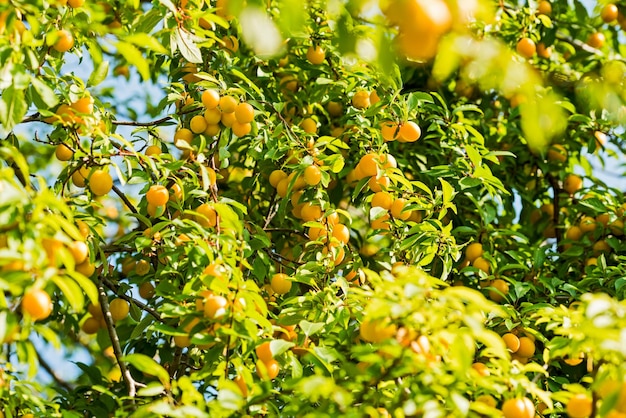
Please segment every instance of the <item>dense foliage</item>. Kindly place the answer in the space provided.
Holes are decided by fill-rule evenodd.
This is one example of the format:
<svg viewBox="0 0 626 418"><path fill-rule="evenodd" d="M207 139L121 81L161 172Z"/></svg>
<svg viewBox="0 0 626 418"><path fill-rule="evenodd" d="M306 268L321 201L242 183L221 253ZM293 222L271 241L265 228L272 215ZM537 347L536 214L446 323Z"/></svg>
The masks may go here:
<svg viewBox="0 0 626 418"><path fill-rule="evenodd" d="M626 417L626 256L624 191L595 177L594 167L605 165L616 171L624 156L625 86L624 38L626 3L555 1L382 0L379 5L365 2L194 0L170 1L1 0L0 5L0 288L0 396L1 416L137 416L403 416ZM49 353L61 346L81 372L69 381Z"/></svg>

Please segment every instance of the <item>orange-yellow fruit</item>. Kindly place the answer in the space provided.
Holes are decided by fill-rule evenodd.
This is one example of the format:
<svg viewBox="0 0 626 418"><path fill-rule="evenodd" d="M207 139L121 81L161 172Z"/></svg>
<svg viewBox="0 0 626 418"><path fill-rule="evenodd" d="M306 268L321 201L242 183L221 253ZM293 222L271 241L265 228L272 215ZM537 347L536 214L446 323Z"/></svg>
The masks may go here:
<svg viewBox="0 0 626 418"><path fill-rule="evenodd" d="M509 283L502 279L496 279L491 282L491 287L494 288L489 290L489 298L496 302L500 302L504 301L505 297L509 292Z"/></svg>
<svg viewBox="0 0 626 418"><path fill-rule="evenodd" d="M35 321L45 319L51 314L53 307L51 299L48 293L41 289L31 289L24 294L21 303L21 307L22 313L31 317Z"/></svg>
<svg viewBox="0 0 626 418"><path fill-rule="evenodd" d="M221 117L221 123L225 126L231 128L235 122L236 124L236 118L234 112L228 112L230 113L222 112Z"/></svg>
<svg viewBox="0 0 626 418"><path fill-rule="evenodd" d="M238 122L243 124L252 122L254 118L254 108L248 103L243 102L238 104L235 110L235 116Z"/></svg>
<svg viewBox="0 0 626 418"><path fill-rule="evenodd" d="M389 222L391 216L387 213L377 218L372 220L370 223L371 228L376 230L377 229L388 230L392 227L391 226Z"/></svg>
<svg viewBox="0 0 626 418"><path fill-rule="evenodd" d="M565 179L563 184L563 188L568 194L572 195L582 188L583 183L583 179L579 176L574 174L568 174Z"/></svg>
<svg viewBox="0 0 626 418"><path fill-rule="evenodd" d="M130 308L129 304L126 300L119 298L115 298L110 302L109 306L112 319L116 322L122 320L128 316Z"/></svg>
<svg viewBox="0 0 626 418"><path fill-rule="evenodd" d="M271 186L275 188L277 188L279 182L284 179L287 179L288 175L283 171L278 169L273 171L272 172L269 177L269 181Z"/></svg>
<svg viewBox="0 0 626 418"><path fill-rule="evenodd" d="M311 118L305 118L305 119L301 121L299 125L306 133L313 134L317 133L317 124L315 120Z"/></svg>
<svg viewBox="0 0 626 418"><path fill-rule="evenodd" d="M146 194L146 198L149 203L156 206L160 206L164 205L168 202L170 197L169 192L165 186L159 185L152 185Z"/></svg>
<svg viewBox="0 0 626 418"><path fill-rule="evenodd" d="M540 2L538 7L538 11L540 14L549 15L552 13L552 7L550 2L545 0L544 0Z"/></svg>
<svg viewBox="0 0 626 418"><path fill-rule="evenodd" d="M329 101L327 105L327 110L330 116L334 118L336 118L342 115L343 113L343 107L341 103L333 101Z"/></svg>
<svg viewBox="0 0 626 418"><path fill-rule="evenodd" d="M516 46L516 51L522 56L526 58L531 58L535 55L536 51L536 43L531 39L526 37L519 40Z"/></svg>
<svg viewBox="0 0 626 418"><path fill-rule="evenodd" d="M597 49L602 48L605 43L606 39L605 35L601 32L595 32L590 35L587 40L587 44L592 47Z"/></svg>
<svg viewBox="0 0 626 418"><path fill-rule="evenodd" d="M197 216L196 221L201 225L205 227L215 227L217 224L217 213L215 209L208 203L204 203L199 206L195 211L201 216Z"/></svg>
<svg viewBox="0 0 626 418"><path fill-rule="evenodd" d="M350 237L350 230L346 225L338 223L333 226L332 233L332 237L336 238L339 241L344 244L348 244Z"/></svg>
<svg viewBox="0 0 626 418"><path fill-rule="evenodd" d="M534 342L531 338L527 337L522 337L518 340L520 340L520 346L518 351L515 353L519 355L519 356L528 358L533 356L535 352L536 347Z"/></svg>
<svg viewBox="0 0 626 418"><path fill-rule="evenodd" d="M75 186L78 187L82 188L86 185L85 181L90 172L89 168L83 165L72 173L72 181Z"/></svg>
<svg viewBox="0 0 626 418"><path fill-rule="evenodd" d="M477 259L477 258L482 256L483 252L483 248L482 244L477 242L473 242L466 248L465 253L466 259L472 262Z"/></svg>
<svg viewBox="0 0 626 418"><path fill-rule="evenodd" d="M504 402L502 406L502 411L504 418L535 418L535 407L531 400L525 397L517 398L509 399Z"/></svg>
<svg viewBox="0 0 626 418"><path fill-rule="evenodd" d="M579 228L581 229L583 233L591 232L595 230L597 226L596 219L590 216L584 216L580 219L579 224Z"/></svg>
<svg viewBox="0 0 626 418"><path fill-rule="evenodd" d="M364 109L369 107L371 103L370 102L370 97L368 92L366 91L357 91L352 98L352 104L355 108L360 109Z"/></svg>
<svg viewBox="0 0 626 418"><path fill-rule="evenodd" d="M113 181L111 175L107 171L100 169L93 171L89 178L89 188L94 195L98 196L102 196L110 192L113 186Z"/></svg>
<svg viewBox="0 0 626 418"><path fill-rule="evenodd" d="M322 176L321 169L316 165L311 165L306 167L303 174L304 180L309 186L315 186L320 183Z"/></svg>
<svg viewBox="0 0 626 418"><path fill-rule="evenodd" d="M278 362L274 360L271 360L267 362L263 362L259 360L257 363L257 374L261 379L266 380L270 380L274 379L278 376L280 369Z"/></svg>
<svg viewBox="0 0 626 418"><path fill-rule="evenodd" d="M79 99L71 104L70 108L77 113L90 115L93 114L93 97L87 96Z"/></svg>
<svg viewBox="0 0 626 418"><path fill-rule="evenodd" d="M56 33L56 40L53 46L55 50L62 53L68 51L73 47L74 43L74 39L72 35L69 31L65 30L58 30Z"/></svg>
<svg viewBox="0 0 626 418"><path fill-rule="evenodd" d="M217 319L225 315L228 304L227 299L222 296L218 295L211 294L204 299L204 316L211 319Z"/></svg>
<svg viewBox="0 0 626 418"><path fill-rule="evenodd" d="M551 57L552 53L552 48L547 46L542 42L537 45L537 55L543 58L548 59Z"/></svg>
<svg viewBox="0 0 626 418"><path fill-rule="evenodd" d="M271 348L270 341L266 341L259 345L255 349L258 359L266 363L273 360L273 354L271 350Z"/></svg>
<svg viewBox="0 0 626 418"><path fill-rule="evenodd" d="M248 388L243 377L244 376L238 375L233 379L234 382L238 387L241 392L241 394L244 398L248 396Z"/></svg>
<svg viewBox="0 0 626 418"><path fill-rule="evenodd" d="M486 259L481 256L477 258L472 262L472 266L488 274L489 274L490 270L490 265L488 261Z"/></svg>
<svg viewBox="0 0 626 418"><path fill-rule="evenodd" d="M515 334L511 333L507 333L502 336L502 340L504 341L507 348L511 353L515 353L519 350L520 346L520 340Z"/></svg>
<svg viewBox="0 0 626 418"><path fill-rule="evenodd" d="M150 270L150 264L147 260L143 259L141 259L136 262L134 266L135 270L135 273L140 276L143 276L147 274Z"/></svg>
<svg viewBox="0 0 626 418"><path fill-rule="evenodd" d="M568 156L567 151L563 145L559 144L553 144L548 151L547 156L548 161L562 163L566 161Z"/></svg>
<svg viewBox="0 0 626 418"><path fill-rule="evenodd" d="M301 212L301 216L303 220L308 221L312 221L319 220L322 216L322 211L320 206L309 203L305 203L302 207Z"/></svg>
<svg viewBox="0 0 626 418"><path fill-rule="evenodd" d="M390 121L385 121L381 123L381 135L385 141L393 141L398 139L399 131L399 126L397 123Z"/></svg>
<svg viewBox="0 0 626 418"><path fill-rule="evenodd" d="M252 125L249 123L240 123L236 120L232 123L231 127L233 134L239 138L249 134L250 133L252 129Z"/></svg>
<svg viewBox="0 0 626 418"><path fill-rule="evenodd" d="M222 112L217 108L210 108L212 109L207 109L203 115L208 126L211 125L216 125L220 123L222 116Z"/></svg>
<svg viewBox="0 0 626 418"><path fill-rule="evenodd" d="M75 267L75 271L82 274L87 277L91 277L95 271L95 265L89 262L91 261L88 260L83 261L85 262L76 265Z"/></svg>
<svg viewBox="0 0 626 418"><path fill-rule="evenodd" d="M571 397L567 403L566 410L567 414L569 418L585 418L590 417L592 413L593 405L592 398L586 394L578 393Z"/></svg>
<svg viewBox="0 0 626 418"><path fill-rule="evenodd" d="M75 264L79 264L83 263L87 259L89 252L88 247L86 243L82 241L74 241L69 245L69 249L74 259Z"/></svg>
<svg viewBox="0 0 626 418"><path fill-rule="evenodd" d="M219 106L222 112L225 113L234 113L238 105L238 100L232 96L226 95L227 96L222 96L219 101Z"/></svg>
<svg viewBox="0 0 626 418"><path fill-rule="evenodd" d="M612 3L610 3L606 5L602 8L601 15L602 20L606 23L610 23L613 22L618 19L619 14L619 10L617 6Z"/></svg>
<svg viewBox="0 0 626 418"><path fill-rule="evenodd" d="M359 330L360 337L365 341L375 343L391 338L397 333L397 327L393 324L386 324L384 320L370 320L366 319L361 322Z"/></svg>
<svg viewBox="0 0 626 418"><path fill-rule="evenodd" d="M380 207L387 210L391 209L394 199L390 193L386 191L381 191L375 193L372 198L371 203L371 207Z"/></svg>
<svg viewBox="0 0 626 418"><path fill-rule="evenodd" d="M193 133L197 134L201 134L202 133L207 129L208 123L206 119L201 115L195 115L190 121L190 129Z"/></svg>
<svg viewBox="0 0 626 418"><path fill-rule="evenodd" d="M307 59L311 64L315 65L319 65L323 63L325 59L325 50L318 45L316 46L311 46L307 51L306 55Z"/></svg>
<svg viewBox="0 0 626 418"><path fill-rule="evenodd" d="M569 240L576 241L580 240L580 239L583 235L583 231L578 226L574 225L573 225L569 228L568 228L565 234L565 238Z"/></svg>
<svg viewBox="0 0 626 418"><path fill-rule="evenodd" d="M410 211L405 211L404 208L406 207L407 203L406 199L402 198L398 198L393 201L390 211L391 215L396 219L404 220L408 220L411 215Z"/></svg>
<svg viewBox="0 0 626 418"><path fill-rule="evenodd" d="M177 335L175 336L174 337L174 343L176 347L183 348L189 347L191 344L191 339L186 335Z"/></svg>
<svg viewBox="0 0 626 418"><path fill-rule="evenodd" d="M74 152L66 145L62 143L58 145L57 146L55 150L55 157L60 161L68 161L72 159L74 154Z"/></svg>
<svg viewBox="0 0 626 418"><path fill-rule="evenodd" d="M219 105L220 97L218 90L210 89L206 90L202 93L201 100L206 109L213 109Z"/></svg>
<svg viewBox="0 0 626 418"><path fill-rule="evenodd" d="M390 178L384 175L379 176L372 176L368 182L368 186L372 192L379 192L389 188L390 184Z"/></svg>
<svg viewBox="0 0 626 418"><path fill-rule="evenodd" d="M271 287L274 292L278 294L285 294L289 292L292 286L292 282L289 278L289 276L283 273L277 273L272 276L271 283Z"/></svg>
<svg viewBox="0 0 626 418"><path fill-rule="evenodd" d="M411 121L407 121L400 125L398 133L398 140L402 142L415 142L420 138L421 134L421 130L419 126L415 122Z"/></svg>
<svg viewBox="0 0 626 418"><path fill-rule="evenodd" d="M95 318L92 315L85 320L81 326L81 330L87 334L95 334L100 328L100 320Z"/></svg>
<svg viewBox="0 0 626 418"><path fill-rule="evenodd" d="M153 156L160 155L162 152L161 147L156 145L151 145L146 148L145 153L146 156Z"/></svg>
<svg viewBox="0 0 626 418"><path fill-rule="evenodd" d="M369 153L363 156L362 156L358 164L358 168L363 177L370 177L378 175L378 163L380 160L380 155L376 153Z"/></svg>

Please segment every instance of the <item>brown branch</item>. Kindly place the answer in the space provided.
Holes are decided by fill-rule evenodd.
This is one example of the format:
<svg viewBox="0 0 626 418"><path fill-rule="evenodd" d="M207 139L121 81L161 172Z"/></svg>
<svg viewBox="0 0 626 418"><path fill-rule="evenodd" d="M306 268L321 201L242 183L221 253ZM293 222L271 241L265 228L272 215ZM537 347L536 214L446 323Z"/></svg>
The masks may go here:
<svg viewBox="0 0 626 418"><path fill-rule="evenodd" d="M39 363L43 368L53 379L58 385L62 387L69 392L75 390L69 383L64 380L54 371L50 365L42 356L36 349L36 352Z"/></svg>
<svg viewBox="0 0 626 418"><path fill-rule="evenodd" d="M133 213L138 214L138 210L132 204L121 190L114 184L112 188L112 189L120 198Z"/></svg>
<svg viewBox="0 0 626 418"><path fill-rule="evenodd" d="M170 120L172 120L172 116L166 116L159 119L151 121L146 122L130 121L125 121L111 120L112 125L123 126L146 127L159 125Z"/></svg>
<svg viewBox="0 0 626 418"><path fill-rule="evenodd" d="M122 361L123 354L110 309L105 288L104 287L104 281L102 277L99 278L98 285L99 300L107 330L111 341L114 354L121 371L122 377L126 385L128 392L128 396L133 399L136 395L136 390L137 384L127 368L126 363Z"/></svg>

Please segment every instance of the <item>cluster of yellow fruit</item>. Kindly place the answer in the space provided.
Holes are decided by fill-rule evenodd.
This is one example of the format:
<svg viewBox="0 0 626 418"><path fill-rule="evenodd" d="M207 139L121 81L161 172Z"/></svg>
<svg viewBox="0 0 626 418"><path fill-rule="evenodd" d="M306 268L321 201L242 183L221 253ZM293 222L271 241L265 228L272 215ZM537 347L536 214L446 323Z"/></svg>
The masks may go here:
<svg viewBox="0 0 626 418"><path fill-rule="evenodd" d="M524 364L535 354L536 348L534 337L529 334L521 337L518 337L515 333L510 332L503 335L502 338L507 348L511 354L512 359L517 360Z"/></svg>
<svg viewBox="0 0 626 418"><path fill-rule="evenodd" d="M596 265L598 256L602 254L607 254L611 252L611 248L605 237L609 234L618 237L623 237L625 233L624 230L624 214L626 210L626 204L624 204L613 213L603 213L596 216L584 215L579 219L577 224L570 225L565 232L564 237L569 242L564 245L565 250L578 242L586 235L590 237L594 242L591 247L592 251L592 256L585 261L585 265Z"/></svg>
<svg viewBox="0 0 626 418"><path fill-rule="evenodd" d="M257 357L256 370L258 377L264 380L271 380L277 377L280 371L280 365L274 358L270 341L266 341L255 348Z"/></svg>
<svg viewBox="0 0 626 418"><path fill-rule="evenodd" d="M113 189L113 180L106 167L91 169L83 164L72 173L72 182L76 187L83 188L87 186L93 195L98 196L102 196L107 194Z"/></svg>
<svg viewBox="0 0 626 418"><path fill-rule="evenodd" d="M378 95L376 89L369 92L365 90L358 90L352 97L351 102L352 106L359 110L366 109L380 101L380 97ZM337 107L337 105L329 105L329 114L333 107ZM335 101L331 103L336 103ZM332 110L336 111L335 109Z"/></svg>
<svg viewBox="0 0 626 418"><path fill-rule="evenodd" d="M421 129L414 121L407 121L400 123L389 121L384 121L381 125L381 135L386 142L398 140L398 142L416 142L421 136Z"/></svg>
<svg viewBox="0 0 626 418"><path fill-rule="evenodd" d="M459 267L463 268L471 265L473 267L489 275L491 270L491 264L484 256L484 250L482 244L478 242L473 242L466 247L464 260ZM499 278L494 279L481 280L479 285L483 288L488 288L488 295L491 300L498 303L504 301L509 292L509 284L506 280Z"/></svg>
<svg viewBox="0 0 626 418"><path fill-rule="evenodd" d="M181 140L187 143L187 146L180 148L187 148L190 146L195 134L203 134L212 137L217 136L221 130L221 125L231 129L232 133L238 137L242 137L249 134L252 129L252 123L255 116L253 106L246 102L242 102L230 95L221 96L217 90L210 89L203 92L201 98L205 111L203 115L196 115L191 118L189 122L189 128L181 128L175 134L174 138L175 142Z"/></svg>
<svg viewBox="0 0 626 418"><path fill-rule="evenodd" d="M417 61L424 61L432 59L437 53L441 39L452 27L452 14L446 2L442 0L388 0L381 5L381 9L391 24L398 27L397 46L400 53L409 59Z"/></svg>
<svg viewBox="0 0 626 418"><path fill-rule="evenodd" d="M102 308L99 304L95 305L90 303L87 308L89 315L85 316L85 317L81 324L81 330L87 334L95 334L101 328L106 328L106 323L104 319ZM118 322L124 319L128 316L130 310L130 306L128 302L121 298L115 298L109 302L109 310L113 321Z"/></svg>
<svg viewBox="0 0 626 418"><path fill-rule="evenodd" d="M94 101L91 96L87 95L69 104L65 103L59 105L52 116L44 118L43 122L51 124L58 123L66 127L75 129L81 135L87 135L98 131L102 132L106 132L106 124L94 114Z"/></svg>

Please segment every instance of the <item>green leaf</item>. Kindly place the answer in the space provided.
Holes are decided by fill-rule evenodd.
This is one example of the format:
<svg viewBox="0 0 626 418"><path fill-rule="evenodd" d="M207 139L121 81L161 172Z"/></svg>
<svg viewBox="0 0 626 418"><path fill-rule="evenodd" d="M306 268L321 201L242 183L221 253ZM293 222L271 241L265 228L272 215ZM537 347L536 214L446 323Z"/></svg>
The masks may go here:
<svg viewBox="0 0 626 418"><path fill-rule="evenodd" d="M302 329L306 336L310 336L315 334L324 328L325 324L323 323L313 323L305 320L301 320L299 323L300 328Z"/></svg>
<svg viewBox="0 0 626 418"><path fill-rule="evenodd" d="M90 86L95 86L99 84L106 79L109 71L109 61L103 60L94 70L91 74L87 83L89 87Z"/></svg>
<svg viewBox="0 0 626 418"><path fill-rule="evenodd" d="M82 290L87 296L92 303L97 304L98 300L98 292L96 287L94 283L90 279L85 277L83 274L76 272L69 272L68 270L67 274L74 280L75 280Z"/></svg>
<svg viewBox="0 0 626 418"><path fill-rule="evenodd" d="M62 291L75 312L82 312L84 309L84 296L80 286L73 280L68 277L64 278L57 276L53 276L52 280L58 288Z"/></svg>
<svg viewBox="0 0 626 418"><path fill-rule="evenodd" d="M146 33L137 33L125 37L124 40L139 47L147 49L158 54L162 54L167 55L168 53L167 49L154 37Z"/></svg>
<svg viewBox="0 0 626 418"><path fill-rule="evenodd" d="M195 36L187 31L182 27L178 27L176 31L172 35L171 43L172 45L172 49L176 48L189 63L202 63L202 57L201 52L196 43L197 41L201 41L202 39Z"/></svg>
<svg viewBox="0 0 626 418"><path fill-rule="evenodd" d="M127 62L134 64L143 80L150 80L150 69L148 61L144 57L142 53L138 48L133 45L126 42L121 41L116 44L117 50L124 58Z"/></svg>
<svg viewBox="0 0 626 418"><path fill-rule="evenodd" d="M14 86L10 86L4 90L2 94L2 99L0 102L0 122L6 130L11 130L22 121L27 111L28 106L25 99L25 95L23 90L17 90Z"/></svg>
<svg viewBox="0 0 626 418"><path fill-rule="evenodd" d="M55 93L53 89L44 82L38 78L32 75L31 80L32 86L37 94L39 99L49 108L53 108L58 102L58 97Z"/></svg>
<svg viewBox="0 0 626 418"><path fill-rule="evenodd" d="M164 387L169 389L170 381L168 372L152 358L142 354L134 353L125 356L122 360L132 365L140 371L146 374L157 377Z"/></svg>

